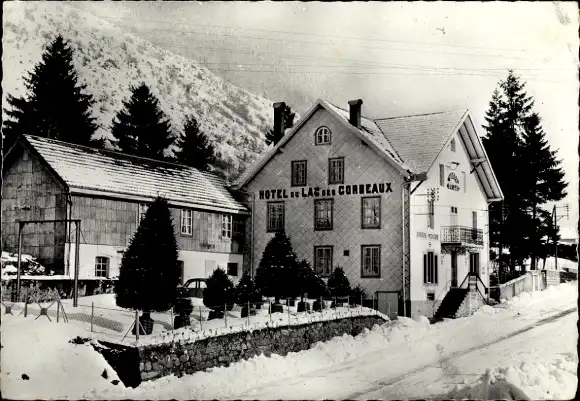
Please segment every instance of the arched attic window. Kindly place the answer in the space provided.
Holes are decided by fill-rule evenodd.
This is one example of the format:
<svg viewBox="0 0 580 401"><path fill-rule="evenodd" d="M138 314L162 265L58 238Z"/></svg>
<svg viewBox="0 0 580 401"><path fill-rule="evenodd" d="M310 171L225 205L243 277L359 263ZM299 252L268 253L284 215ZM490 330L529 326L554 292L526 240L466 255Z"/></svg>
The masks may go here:
<svg viewBox="0 0 580 401"><path fill-rule="evenodd" d="M453 138L450 143L450 150L453 152L457 151L456 150L456 142L454 138Z"/></svg>
<svg viewBox="0 0 580 401"><path fill-rule="evenodd" d="M325 126L322 126L317 129L315 133L315 144L318 145L330 144L331 142L331 132L329 128Z"/></svg>

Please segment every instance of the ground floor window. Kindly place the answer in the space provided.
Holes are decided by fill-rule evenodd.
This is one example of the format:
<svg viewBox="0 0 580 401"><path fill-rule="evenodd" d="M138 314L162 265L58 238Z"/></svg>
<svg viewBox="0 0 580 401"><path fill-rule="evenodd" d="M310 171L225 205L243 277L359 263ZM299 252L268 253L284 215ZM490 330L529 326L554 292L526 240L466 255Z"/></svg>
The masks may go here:
<svg viewBox="0 0 580 401"><path fill-rule="evenodd" d="M361 248L362 259L361 268L361 277L380 277L380 245L363 245Z"/></svg>
<svg viewBox="0 0 580 401"><path fill-rule="evenodd" d="M428 252L423 255L424 279L424 283L429 284L438 284L438 255L433 252Z"/></svg>
<svg viewBox="0 0 580 401"><path fill-rule="evenodd" d="M314 248L314 254L315 263L314 264L315 268L315 272L321 276L328 276L331 274L332 270L333 248L330 246L318 246Z"/></svg>
<svg viewBox="0 0 580 401"><path fill-rule="evenodd" d="M96 257L95 260L95 277L108 277L109 265L109 258L105 257Z"/></svg>
<svg viewBox="0 0 580 401"><path fill-rule="evenodd" d="M231 263L227 263L227 274L230 276L238 276L238 263L229 262Z"/></svg>

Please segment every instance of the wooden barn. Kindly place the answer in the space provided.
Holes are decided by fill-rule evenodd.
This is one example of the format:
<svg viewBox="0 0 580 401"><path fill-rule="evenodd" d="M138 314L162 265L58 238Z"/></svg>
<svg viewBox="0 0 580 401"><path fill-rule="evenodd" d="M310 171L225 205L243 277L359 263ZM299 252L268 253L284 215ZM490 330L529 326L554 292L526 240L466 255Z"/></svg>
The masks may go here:
<svg viewBox="0 0 580 401"><path fill-rule="evenodd" d="M502 193L467 110L371 120L362 116L362 100L350 101L348 111L322 100L318 100L272 149L234 183L233 188L243 193L252 213L251 224L247 226L247 236L253 239L244 260L246 269L254 273L267 243L276 231L285 230L299 258L309 261L317 273L327 278L338 265L343 268L352 286L360 285L376 302L376 308L392 317L402 314L430 316L462 313L461 306L476 293L480 301L486 298L489 280L488 203L502 199ZM283 102L274 105L274 129L283 132Z"/></svg>
<svg viewBox="0 0 580 401"><path fill-rule="evenodd" d="M17 252L19 221L32 220L65 220L80 219L79 276L81 280L112 278L118 276L122 256L150 203L159 195L169 200L182 266L182 280L207 277L215 268L222 267L235 280L241 275L244 241L244 225L249 215L248 209L234 198L227 188L224 181L214 175L185 166L127 155L112 151L95 149L33 136L23 136L5 155L2 202L2 251ZM22 234L22 252L33 256L57 274L73 278L75 262L75 224L57 223L25 224Z"/></svg>

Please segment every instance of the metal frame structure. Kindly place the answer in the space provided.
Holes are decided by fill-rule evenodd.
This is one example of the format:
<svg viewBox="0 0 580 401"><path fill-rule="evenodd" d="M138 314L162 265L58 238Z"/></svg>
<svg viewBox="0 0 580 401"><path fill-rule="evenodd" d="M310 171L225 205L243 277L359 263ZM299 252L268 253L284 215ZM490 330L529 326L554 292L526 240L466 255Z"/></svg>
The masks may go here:
<svg viewBox="0 0 580 401"><path fill-rule="evenodd" d="M81 219L57 219L55 220L18 220L19 227L18 234L18 252L17 275L17 280L16 299L18 300L20 296L21 280L20 278L21 274L22 239L22 232L24 227L28 224L58 223L75 223L75 262L74 285L74 291L73 306L78 307L78 288L79 266L80 236Z"/></svg>

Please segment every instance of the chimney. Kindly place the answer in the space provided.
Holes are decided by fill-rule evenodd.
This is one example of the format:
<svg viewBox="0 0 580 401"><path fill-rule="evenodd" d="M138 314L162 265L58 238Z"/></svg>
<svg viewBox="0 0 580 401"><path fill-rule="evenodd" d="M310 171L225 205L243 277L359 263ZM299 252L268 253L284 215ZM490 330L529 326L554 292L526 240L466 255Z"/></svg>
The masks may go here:
<svg viewBox="0 0 580 401"><path fill-rule="evenodd" d="M348 103L350 107L350 123L357 128L361 129L361 106L364 102L360 99L355 99L357 100L352 100L348 101Z"/></svg>
<svg viewBox="0 0 580 401"><path fill-rule="evenodd" d="M273 129L276 137L280 138L284 135L285 129L285 121L284 110L287 105L283 102L273 103L274 111L274 127Z"/></svg>

